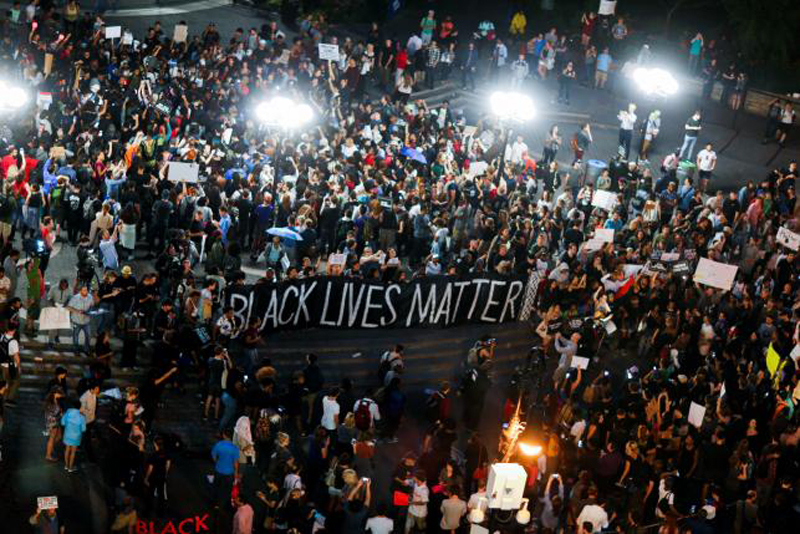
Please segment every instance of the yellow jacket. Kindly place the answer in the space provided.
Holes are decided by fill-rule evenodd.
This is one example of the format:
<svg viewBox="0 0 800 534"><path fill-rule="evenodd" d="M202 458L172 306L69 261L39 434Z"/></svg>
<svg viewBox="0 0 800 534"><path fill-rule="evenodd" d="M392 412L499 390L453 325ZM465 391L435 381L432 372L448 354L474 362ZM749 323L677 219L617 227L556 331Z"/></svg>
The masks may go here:
<svg viewBox="0 0 800 534"><path fill-rule="evenodd" d="M518 11L512 18L510 29L510 33L514 35L520 34L520 35L525 33L526 26L527 22L525 14L521 11Z"/></svg>

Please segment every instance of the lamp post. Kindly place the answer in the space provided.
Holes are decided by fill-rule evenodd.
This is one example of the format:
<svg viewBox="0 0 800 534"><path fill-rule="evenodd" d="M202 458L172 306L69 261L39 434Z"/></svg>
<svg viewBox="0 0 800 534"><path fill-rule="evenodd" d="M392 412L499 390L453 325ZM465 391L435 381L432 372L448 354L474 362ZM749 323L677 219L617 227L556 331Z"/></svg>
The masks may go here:
<svg viewBox="0 0 800 534"><path fill-rule="evenodd" d="M637 155L637 162L640 159L644 145L645 136L651 110L659 100L669 98L677 93L679 86L673 75L669 72L660 68L654 68L640 67L632 72L632 78L639 91L644 95L647 106L642 106L646 112L643 116L643 128L638 150Z"/></svg>
<svg viewBox="0 0 800 534"><path fill-rule="evenodd" d="M272 127L285 132L305 126L313 119L313 112L310 106L285 97L276 97L258 104L256 113L259 120L265 127ZM273 162L273 176L271 190L273 201L277 203L276 194L278 181L280 177L280 160L282 139L278 135Z"/></svg>
<svg viewBox="0 0 800 534"><path fill-rule="evenodd" d="M490 104L492 112L499 120L501 125L515 122L521 124L526 123L534 117L536 112L532 99L528 96L521 93L499 91L492 94L490 98ZM500 178L504 178L505 157L507 146L510 138L513 133L513 129L509 125L506 131L501 154L499 174Z"/></svg>

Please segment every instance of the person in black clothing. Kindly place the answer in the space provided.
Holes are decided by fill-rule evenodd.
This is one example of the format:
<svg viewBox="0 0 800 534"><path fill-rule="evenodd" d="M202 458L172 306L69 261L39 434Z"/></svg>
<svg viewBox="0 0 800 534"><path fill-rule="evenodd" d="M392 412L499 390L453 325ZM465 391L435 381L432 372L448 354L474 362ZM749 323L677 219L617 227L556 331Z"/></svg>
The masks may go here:
<svg viewBox="0 0 800 534"><path fill-rule="evenodd" d="M167 499L166 486L167 477L171 467L171 460L165 449L164 439L159 435L154 441L154 451L146 460L143 483L144 487L146 509L144 513L144 517L160 517L164 514Z"/></svg>
<svg viewBox="0 0 800 534"><path fill-rule="evenodd" d="M320 231L319 244L320 253L325 254L336 249L336 227L338 222L341 217L341 212L337 197L331 197L326 199L321 210L319 218L319 229Z"/></svg>
<svg viewBox="0 0 800 534"><path fill-rule="evenodd" d="M324 384L324 378L321 370L317 363L317 355L310 353L306 355L306 366L303 370L304 381L305 387L308 393L304 398L304 402L306 406L307 412L305 421L308 428L311 426L315 400L317 396L322 389Z"/></svg>
<svg viewBox="0 0 800 534"><path fill-rule="evenodd" d="M128 266L124 266L121 270L122 276L119 276L114 282L114 288L119 290L116 300L116 308L117 316L123 313L129 312L133 310L136 294L137 283L136 279L132 274L132 269Z"/></svg>

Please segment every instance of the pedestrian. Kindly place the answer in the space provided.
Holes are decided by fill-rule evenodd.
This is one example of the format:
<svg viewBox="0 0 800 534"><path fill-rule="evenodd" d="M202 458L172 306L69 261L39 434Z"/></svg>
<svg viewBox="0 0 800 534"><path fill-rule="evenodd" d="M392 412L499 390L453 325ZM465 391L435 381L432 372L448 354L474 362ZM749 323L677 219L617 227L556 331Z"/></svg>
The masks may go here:
<svg viewBox="0 0 800 534"><path fill-rule="evenodd" d="M436 41L431 41L427 49L426 66L426 79L427 85L430 90L433 90L435 85L435 79L437 75L437 70L441 57L441 52Z"/></svg>
<svg viewBox="0 0 800 534"><path fill-rule="evenodd" d="M579 131L575 135L575 140L573 149L574 151L574 159L573 164L583 162L584 155L593 141L593 138L590 125L589 123L584 123Z"/></svg>
<svg viewBox="0 0 800 534"><path fill-rule="evenodd" d="M221 439L214 446L211 452L211 456L215 464L214 469L213 481L214 493L214 508L221 508L229 505L232 490L234 483L239 477L239 449L231 440L231 434L229 429L223 428L221 432Z"/></svg>
<svg viewBox="0 0 800 534"><path fill-rule="evenodd" d="M605 47L597 57L595 74L594 79L594 89L604 89L608 79L608 75L612 65L613 61L608 47Z"/></svg>
<svg viewBox="0 0 800 534"><path fill-rule="evenodd" d="M16 338L17 329L14 323L9 320L4 329L4 333L0 339L0 369L2 369L2 377L6 385L4 397L4 403L6 407L11 408L16 407L16 398L20 383L21 365L19 342Z"/></svg>
<svg viewBox="0 0 800 534"><path fill-rule="evenodd" d="M429 10L426 16L421 20L420 25L422 44L426 46L432 41L437 24L435 17L435 13L433 10Z"/></svg>
<svg viewBox="0 0 800 534"><path fill-rule="evenodd" d="M493 80L498 81L506 64L508 53L508 49L501 39L496 39L496 40L492 55L492 60L490 73Z"/></svg>
<svg viewBox="0 0 800 534"><path fill-rule="evenodd" d="M61 522L57 508L51 508L43 510L41 508L37 507L36 513L29 518L28 523L36 529L36 534L65 534L65 527Z"/></svg>
<svg viewBox="0 0 800 534"><path fill-rule="evenodd" d="M717 157L716 153L713 149L712 143L707 143L704 149L697 153L696 162L698 171L700 191L705 194L707 190L708 183L717 164Z"/></svg>
<svg viewBox="0 0 800 534"><path fill-rule="evenodd" d="M467 504L460 498L457 486L451 486L446 489L447 498L441 503L441 510L442 518L440 523L440 527L443 532L448 532L451 534L455 534L459 528L463 519L467 512Z"/></svg>
<svg viewBox="0 0 800 534"><path fill-rule="evenodd" d="M234 500L234 505L236 511L233 517L233 521L232 534L252 534L253 528L254 511L252 507L239 492Z"/></svg>
<svg viewBox="0 0 800 534"><path fill-rule="evenodd" d="M558 102L570 106L570 89L572 84L576 77L576 73L574 69L573 62L569 61L560 74L559 79L559 85Z"/></svg>
<svg viewBox="0 0 800 534"><path fill-rule="evenodd" d="M94 434L94 426L96 417L98 398L100 391L100 384L93 380L88 382L88 387L79 399L80 405L80 413L84 416L85 422L85 430L82 441L87 457L90 461L94 461L94 451L92 441Z"/></svg>
<svg viewBox="0 0 800 534"><path fill-rule="evenodd" d="M45 433L47 431L47 440L45 454L45 460L54 463L59 461L54 454L54 450L57 442L61 439L62 428L61 427L61 420L63 413L62 404L65 404L65 391L59 386L54 386L49 391L45 400L44 405Z"/></svg>
<svg viewBox="0 0 800 534"><path fill-rule="evenodd" d="M762 144L767 144L768 141L776 138L776 133L778 129L779 120L781 117L783 107L780 100L776 98L769 103L766 116L767 120Z"/></svg>
<svg viewBox="0 0 800 534"><path fill-rule="evenodd" d="M70 312L70 318L72 325L72 333L74 350L79 351L81 346L80 336L83 332L83 341L82 345L84 348L83 352L88 355L90 351L91 337L90 331L91 317L88 311L94 306L95 301L86 285L82 285L77 292L69 300L67 304L67 308Z"/></svg>
<svg viewBox="0 0 800 534"><path fill-rule="evenodd" d="M540 164L546 166L555 161L559 149L562 142L562 138L559 132L558 125L552 125L544 141L543 154Z"/></svg>
<svg viewBox="0 0 800 534"><path fill-rule="evenodd" d="M697 109L687 121L684 128L684 139L679 154L679 159L686 161L686 160L691 161L699 133L702 128L701 121L701 112Z"/></svg>
<svg viewBox="0 0 800 534"><path fill-rule="evenodd" d="M640 159L644 161L648 161L648 157L649 151L652 145L659 133L661 124L660 114L660 110L655 110L649 115L644 127L644 134L641 152L640 153Z"/></svg>
<svg viewBox="0 0 800 534"><path fill-rule="evenodd" d="M694 38L690 41L689 46L688 71L690 76L694 76L696 74L697 70L703 50L704 44L704 40L701 33L697 32Z"/></svg>
<svg viewBox="0 0 800 534"><path fill-rule="evenodd" d="M796 117L796 115L790 102L786 102L781 111L780 117L776 134L776 138L780 146L784 147L789 134Z"/></svg>
<svg viewBox="0 0 800 534"><path fill-rule="evenodd" d="M473 41L469 42L460 67L462 72L462 89L475 91L475 76L479 59L477 50Z"/></svg>
<svg viewBox="0 0 800 534"><path fill-rule="evenodd" d="M86 431L86 420L84 415L79 411L80 404L77 400L69 403L70 407L64 414L61 419L61 424L64 428L63 433L63 442L65 446L64 459L65 457L65 470L69 473L73 473L77 471L75 467L75 462L77 451L82 441L84 432Z"/></svg>
<svg viewBox="0 0 800 534"><path fill-rule="evenodd" d="M511 65L511 87L515 89L521 89L529 73L529 67L524 54L520 54L517 59Z"/></svg>
<svg viewBox="0 0 800 534"><path fill-rule="evenodd" d="M617 115L617 119L619 120L619 146L620 154L624 154L626 161L630 155L631 147L631 141L633 138L633 128L636 123L636 104L628 104L628 109L620 111Z"/></svg>
<svg viewBox="0 0 800 534"><path fill-rule="evenodd" d="M408 513L404 530L405 534L409 534L413 531L418 533L425 532L427 527L428 505L430 494L429 489L426 484L426 475L424 471L418 470L414 475L409 500Z"/></svg>

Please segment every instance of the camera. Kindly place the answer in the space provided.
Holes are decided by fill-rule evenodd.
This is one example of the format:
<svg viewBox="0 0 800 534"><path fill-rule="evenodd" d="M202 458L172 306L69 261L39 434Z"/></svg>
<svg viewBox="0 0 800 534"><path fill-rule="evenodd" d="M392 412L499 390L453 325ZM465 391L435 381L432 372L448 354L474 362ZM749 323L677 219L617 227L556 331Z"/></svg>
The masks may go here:
<svg viewBox="0 0 800 534"><path fill-rule="evenodd" d="M30 257L37 258L35 257L41 258L47 255L47 250L44 241L41 239L26 239L23 243L23 249Z"/></svg>

